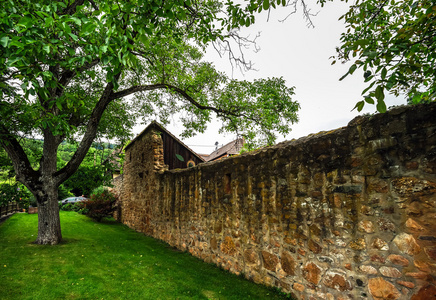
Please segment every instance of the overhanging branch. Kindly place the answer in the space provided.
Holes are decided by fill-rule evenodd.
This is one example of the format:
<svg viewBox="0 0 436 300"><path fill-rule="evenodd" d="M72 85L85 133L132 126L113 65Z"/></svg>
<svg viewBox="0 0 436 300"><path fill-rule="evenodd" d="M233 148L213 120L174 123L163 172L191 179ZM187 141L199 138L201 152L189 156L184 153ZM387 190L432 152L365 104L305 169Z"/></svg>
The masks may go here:
<svg viewBox="0 0 436 300"><path fill-rule="evenodd" d="M210 110L216 113L218 116L223 117L230 115L236 117L244 117L254 121L256 120L243 113L239 113L229 110L222 109L215 107L211 106L203 105L199 103L193 98L184 90L175 86L169 84L161 83L160 84L144 85L133 86L133 87L111 94L111 100L122 98L137 92L157 90L164 89L175 92L181 96L186 100L196 107L202 110Z"/></svg>

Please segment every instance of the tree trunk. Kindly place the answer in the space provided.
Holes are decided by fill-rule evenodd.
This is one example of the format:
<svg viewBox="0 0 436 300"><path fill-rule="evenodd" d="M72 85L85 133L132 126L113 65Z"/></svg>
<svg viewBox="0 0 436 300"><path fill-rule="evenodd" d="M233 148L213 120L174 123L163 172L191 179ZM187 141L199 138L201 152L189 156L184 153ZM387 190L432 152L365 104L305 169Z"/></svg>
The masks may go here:
<svg viewBox="0 0 436 300"><path fill-rule="evenodd" d="M35 242L37 244L50 245L54 245L59 243L62 239L60 221L58 199L58 192L57 187L51 187L49 191L45 191L44 196L37 195L38 207L38 236Z"/></svg>
<svg viewBox="0 0 436 300"><path fill-rule="evenodd" d="M44 132L44 139L43 154L40 165L40 174L39 178L40 184L39 188L34 193L35 196L38 203L38 236L35 244L52 245L58 244L62 240L59 211L58 198L58 184L54 175L57 168L57 149L62 139L53 135L50 131Z"/></svg>

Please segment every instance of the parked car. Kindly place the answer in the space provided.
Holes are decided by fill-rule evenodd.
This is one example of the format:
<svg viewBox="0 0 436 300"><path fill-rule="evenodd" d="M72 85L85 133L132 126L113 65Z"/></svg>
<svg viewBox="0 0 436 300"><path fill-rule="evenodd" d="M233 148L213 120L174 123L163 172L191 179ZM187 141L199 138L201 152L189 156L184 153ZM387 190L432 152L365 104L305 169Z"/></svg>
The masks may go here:
<svg viewBox="0 0 436 300"><path fill-rule="evenodd" d="M87 198L80 196L76 196L78 197L69 197L60 201L59 200L59 204L63 204L62 205L69 203L74 203L83 201L88 200Z"/></svg>

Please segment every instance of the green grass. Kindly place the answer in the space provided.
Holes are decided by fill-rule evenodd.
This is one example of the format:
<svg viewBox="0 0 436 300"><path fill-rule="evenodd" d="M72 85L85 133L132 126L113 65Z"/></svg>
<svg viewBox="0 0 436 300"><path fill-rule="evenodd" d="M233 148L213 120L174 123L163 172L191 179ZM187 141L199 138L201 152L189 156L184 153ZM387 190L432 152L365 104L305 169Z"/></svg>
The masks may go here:
<svg viewBox="0 0 436 300"><path fill-rule="evenodd" d="M56 246L42 246L33 244L37 234L37 215L16 214L0 225L0 299L183 299L285 299L284 294L263 286L258 285L203 262L186 253L175 251L166 244L138 233L114 221L99 223L74 212L61 212L61 223L64 241Z"/></svg>

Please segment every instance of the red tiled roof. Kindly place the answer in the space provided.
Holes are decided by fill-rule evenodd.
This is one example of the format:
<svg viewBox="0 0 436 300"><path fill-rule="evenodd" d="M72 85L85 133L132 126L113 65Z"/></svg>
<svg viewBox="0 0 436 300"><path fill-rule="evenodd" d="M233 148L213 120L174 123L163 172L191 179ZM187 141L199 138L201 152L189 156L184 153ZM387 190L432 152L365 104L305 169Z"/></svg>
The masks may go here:
<svg viewBox="0 0 436 300"><path fill-rule="evenodd" d="M224 156L239 154L244 144L244 139L240 138L237 139L227 144L216 150L206 157L202 157L207 161L212 161Z"/></svg>

